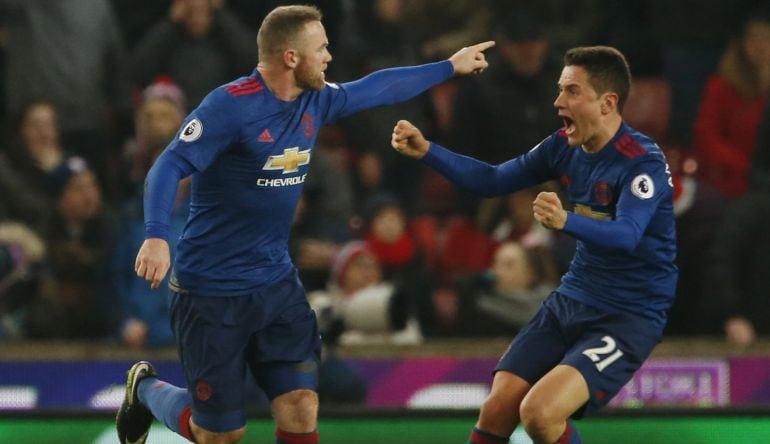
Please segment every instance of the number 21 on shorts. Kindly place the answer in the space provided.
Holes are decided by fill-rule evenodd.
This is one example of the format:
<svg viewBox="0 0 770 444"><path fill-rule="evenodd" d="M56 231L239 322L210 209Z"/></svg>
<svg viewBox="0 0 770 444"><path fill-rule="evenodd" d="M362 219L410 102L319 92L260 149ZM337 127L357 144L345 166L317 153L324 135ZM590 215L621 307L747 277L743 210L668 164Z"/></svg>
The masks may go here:
<svg viewBox="0 0 770 444"><path fill-rule="evenodd" d="M605 336L602 338L603 346L585 349L582 353L594 362L597 368L600 372L621 357L623 354L622 350L618 349L616 342L611 336Z"/></svg>

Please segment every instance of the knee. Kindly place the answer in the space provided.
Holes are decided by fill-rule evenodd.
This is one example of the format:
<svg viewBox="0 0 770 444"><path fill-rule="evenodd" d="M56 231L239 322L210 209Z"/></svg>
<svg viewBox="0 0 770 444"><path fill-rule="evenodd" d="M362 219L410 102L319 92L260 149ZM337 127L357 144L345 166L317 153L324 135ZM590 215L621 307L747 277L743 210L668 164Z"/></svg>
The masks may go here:
<svg viewBox="0 0 770 444"><path fill-rule="evenodd" d="M489 396L484 402L481 408L482 413L485 417L496 418L501 418L507 416L515 416L516 411L514 406L503 397L499 396Z"/></svg>
<svg viewBox="0 0 770 444"><path fill-rule="evenodd" d="M507 436L511 434L519 421L518 414L518 405L516 401L503 396L493 396L487 398L484 402L481 408L478 425L482 430L502 436Z"/></svg>
<svg viewBox="0 0 770 444"><path fill-rule="evenodd" d="M279 426L286 431L293 432L305 432L315 430L318 405L318 398L316 393L310 390L296 390L277 397L272 404L273 414L277 421Z"/></svg>
<svg viewBox="0 0 770 444"><path fill-rule="evenodd" d="M535 401L525 399L520 408L519 413L522 424L529 436L533 438L548 436L552 433L554 427L563 419L554 417L550 412L550 409L545 404Z"/></svg>

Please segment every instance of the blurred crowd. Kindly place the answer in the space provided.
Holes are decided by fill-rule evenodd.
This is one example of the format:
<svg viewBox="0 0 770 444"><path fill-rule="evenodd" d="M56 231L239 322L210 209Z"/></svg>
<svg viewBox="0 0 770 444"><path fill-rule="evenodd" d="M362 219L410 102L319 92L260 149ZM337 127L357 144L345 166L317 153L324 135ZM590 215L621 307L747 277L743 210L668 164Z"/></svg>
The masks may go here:
<svg viewBox="0 0 770 444"><path fill-rule="evenodd" d="M410 119L435 140L493 164L526 152L563 124L552 107L565 48L603 43L617 47L628 56L635 81L624 118L634 127L653 136L666 152L674 179L680 275L677 299L670 313L668 335L713 335L744 347L770 331L766 308L770 298L770 232L764 224L770 217L770 9L764 1L684 0L577 0L566 9L559 0L324 0L313 2L322 9L334 59L326 75L333 81L350 81L381 68L440 60L467 44L494 38L489 71L472 78L451 80L408 102L363 112L321 130L290 246L329 345L368 343L413 344L439 337L513 336L553 288L568 265L575 246L572 238L543 228L532 219L531 202L540 190L560 190L557 182L496 199L481 199L464 193L433 172L392 152L390 134L397 119ZM272 7L292 2L239 0L164 0L141 2L121 0L0 0L0 339L82 339L122 343L135 349L173 344L164 291L153 291L133 274L134 257L143 239L142 187L145 174L188 114L211 89L252 71L256 62L256 29ZM181 234L187 215L189 182L182 181L179 190L172 231Z"/></svg>

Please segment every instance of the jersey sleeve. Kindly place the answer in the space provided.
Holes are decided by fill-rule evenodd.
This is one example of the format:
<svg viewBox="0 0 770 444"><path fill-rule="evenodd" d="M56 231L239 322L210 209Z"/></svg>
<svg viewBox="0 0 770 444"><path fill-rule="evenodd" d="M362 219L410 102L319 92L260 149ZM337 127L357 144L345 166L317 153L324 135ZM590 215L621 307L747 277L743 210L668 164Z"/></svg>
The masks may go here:
<svg viewBox="0 0 770 444"><path fill-rule="evenodd" d="M580 240L611 249L617 249L628 252L634 251L639 244L653 216L664 199L672 199L673 185L666 161L661 158L651 158L643 160L632 167L621 183L622 188L616 208L616 220L598 220L570 212L563 230Z"/></svg>
<svg viewBox="0 0 770 444"><path fill-rule="evenodd" d="M188 116L175 138L166 148L193 165L197 171L203 171L222 153L238 140L241 117L234 98L222 90L215 90L204 99L199 107Z"/></svg>
<svg viewBox="0 0 770 444"><path fill-rule="evenodd" d="M423 163L433 168L459 187L478 195L485 197L491 197L511 193L546 181L555 177L552 159L554 148L554 136L550 136L527 153L523 155L498 165L494 165L466 156L455 153L436 144L432 144L426 156L422 159Z"/></svg>
<svg viewBox="0 0 770 444"><path fill-rule="evenodd" d="M327 83L329 106L323 122L332 123L338 118L358 112L365 109L402 102L413 98L431 87L448 79L454 74L454 68L449 60L415 66L383 69L372 73L358 80L340 84Z"/></svg>
<svg viewBox="0 0 770 444"><path fill-rule="evenodd" d="M188 162L171 151L164 151L154 163L145 180L145 190L143 198L144 206L145 238L159 238L169 240L171 214L178 188L178 184L181 179L188 176L194 171L194 167Z"/></svg>

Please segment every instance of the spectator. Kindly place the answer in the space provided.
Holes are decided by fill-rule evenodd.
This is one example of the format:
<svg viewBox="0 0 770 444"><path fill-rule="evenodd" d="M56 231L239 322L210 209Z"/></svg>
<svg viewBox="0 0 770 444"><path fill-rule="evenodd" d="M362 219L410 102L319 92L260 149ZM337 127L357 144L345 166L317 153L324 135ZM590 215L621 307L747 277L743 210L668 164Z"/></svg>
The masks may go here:
<svg viewBox="0 0 770 444"><path fill-rule="evenodd" d="M191 106L196 106L210 90L250 71L253 67L256 56L253 46L256 35L248 30L231 14L224 8L221 0L173 0L168 17L155 25L137 45L131 57L132 80L140 86L150 85L160 75L170 76L183 90ZM190 61L195 61L195 69L190 68Z"/></svg>
<svg viewBox="0 0 770 444"><path fill-rule="evenodd" d="M770 100L768 100L758 129L756 144L753 155L750 168L750 186L754 188L770 189Z"/></svg>
<svg viewBox="0 0 770 444"><path fill-rule="evenodd" d="M568 266L575 250L575 242L573 238L562 233L546 229L539 223L535 219L532 212L532 203L540 191L558 189L554 182L551 186L539 187L534 187L517 192L503 198L489 199L484 200L478 212L478 225L485 227L494 242L514 241L521 244L525 249L541 249L553 257L552 264L554 268L547 272L561 274L567 271Z"/></svg>
<svg viewBox="0 0 770 444"><path fill-rule="evenodd" d="M500 163L524 153L542 140L542 134L550 133L563 124L554 114L552 103L560 69L559 60L555 59L546 37L544 25L531 16L514 13L499 26L496 51L489 58L499 55L499 60L490 60L490 67L483 79L468 78L460 88L456 101L453 121L457 122L452 138L454 144L468 150L475 146L479 152L465 152L491 163Z"/></svg>
<svg viewBox="0 0 770 444"><path fill-rule="evenodd" d="M391 194L384 193L372 197L366 202L363 212L363 238L369 250L373 252L381 265L384 279L399 288L403 289L408 306L409 316L418 320L424 333L429 334L433 321L433 307L430 299L432 288L429 269L424 252L412 233L408 229L408 218L400 201Z"/></svg>
<svg viewBox="0 0 770 444"><path fill-rule="evenodd" d="M573 1L570 8L564 8L564 3L559 0L541 0L537 1L521 0L491 0L494 6L494 11L504 17L509 13L527 15L546 25L545 31L547 38L557 53L564 51L573 46L596 44L601 29L603 2L599 0L585 0Z"/></svg>
<svg viewBox="0 0 770 444"><path fill-rule="evenodd" d="M491 19L491 12L487 0L480 1L468 0L410 0L403 2L405 23L419 32L420 46L423 57L428 60L447 57L453 53L456 48L486 39Z"/></svg>
<svg viewBox="0 0 770 444"><path fill-rule="evenodd" d="M770 261L766 253L770 247L770 233L767 229L767 221L770 216L770 200L767 189L760 189L733 202L728 208L717 231L717 236L715 240L715 254L714 269L708 274L711 284L709 288L713 292L712 296L721 302L720 309L723 320L722 324L727 342L738 347L747 347L754 343L758 336L770 334L770 323L766 315L770 285L767 273L770 268Z"/></svg>
<svg viewBox="0 0 770 444"><path fill-rule="evenodd" d="M715 258L713 253L714 241L718 234L726 203L725 197L715 188L697 175L697 163L690 152L677 149L666 149L666 155L671 170L674 189L674 210L677 233L677 252L676 263L679 268L679 278L677 282L677 296L668 312L668 320L665 335L720 335L720 315L718 302L709 288L711 284L704 278L715 265Z"/></svg>
<svg viewBox="0 0 770 444"><path fill-rule="evenodd" d="M469 336L509 336L515 333L530 320L550 292L556 280L549 276L549 270L553 268L547 252L541 249L526 249L519 243L507 241L499 246L494 255L493 264L486 272L460 280L457 285L458 300L455 318L442 319L444 328L450 335Z"/></svg>
<svg viewBox="0 0 770 444"><path fill-rule="evenodd" d="M756 140L759 123L770 91L770 15L751 15L745 23L741 34L730 45L723 56L718 73L709 79L703 97L694 129L695 146L701 161L701 168L705 178L714 185L728 198L735 198L745 193L747 189L749 167Z"/></svg>
<svg viewBox="0 0 770 444"><path fill-rule="evenodd" d="M63 160L65 153L60 142L60 134L57 111L52 102L34 101L22 108L14 137L5 152L0 152L0 194L4 195L0 203L0 217L20 221L26 224L41 235L48 233L52 222L54 205L48 193L47 183L51 180L51 173Z"/></svg>
<svg viewBox="0 0 770 444"><path fill-rule="evenodd" d="M154 294L142 279L136 276L134 269L135 253L144 241L144 224L142 208L143 196L143 180L152 163L173 137L183 121L185 115L184 96L179 88L168 82L153 83L144 90L141 101L136 111L135 121L136 135L127 147L127 154L131 155L133 188L131 196L121 210L120 223L116 231L119 240L111 257L111 280L122 307L118 334L123 343L134 349L170 345L174 344L170 323L167 299ZM170 245L173 251L186 221L189 208L189 180L180 182L176 204L172 212L171 223L173 235Z"/></svg>
<svg viewBox="0 0 770 444"><path fill-rule="evenodd" d="M129 159L130 181L135 184L143 185L144 179L154 160L178 131L186 114L186 100L183 92L178 86L169 80L161 80L148 86L143 92L135 114L134 122L135 130L135 137L129 141L124 148L124 157Z"/></svg>
<svg viewBox="0 0 770 444"><path fill-rule="evenodd" d="M427 125L431 122L432 110L429 95L421 95L406 102L372 109L348 117L340 121L348 136L350 146L357 150L353 175L356 193L356 202L359 207L370 197L385 191L395 194L404 205L409 214L414 214L419 204L420 193L416 192L421 187L423 170L412 162L407 162L399 156L393 156L387 142L391 133L391 122L405 116ZM355 21L351 38L344 40L340 56L342 64L354 77L392 66L418 64L422 60L415 28L405 22L406 0L370 0L355 3Z"/></svg>
<svg viewBox="0 0 770 444"><path fill-rule="evenodd" d="M349 168L347 164L348 150L339 138L340 134L331 127L322 128L318 144L313 153L313 159L304 190L295 214L290 242L290 253L307 290L312 291L324 288L330 277L330 272L334 258L342 244L350 240L353 235L351 228L353 214L354 200Z"/></svg>
<svg viewBox="0 0 770 444"><path fill-rule="evenodd" d="M39 235L24 225L14 222L2 221L0 225L0 339L19 338L23 336L23 326L27 308L33 304L37 297L39 289L40 271L40 264L45 257L46 247Z"/></svg>
<svg viewBox="0 0 770 444"><path fill-rule="evenodd" d="M29 101L45 99L52 102L58 110L64 144L73 149L101 171L114 154L108 151L112 137L126 123L121 120L127 111L129 98L125 70L125 53L117 22L108 0L63 0L52 2L45 0L1 0L0 8L5 8L8 33L6 87L6 104L9 116L16 116Z"/></svg>
<svg viewBox="0 0 770 444"><path fill-rule="evenodd" d="M49 276L44 279L41 297L31 309L27 326L29 336L35 338L66 339L96 339L106 337L114 322L111 310L107 303L107 251L110 251L110 232L114 223L103 203L101 191L94 173L81 157L70 157L52 172L55 181L51 182L56 204L56 224L47 239L49 254Z"/></svg>
<svg viewBox="0 0 770 444"><path fill-rule="evenodd" d="M319 314L319 322L325 342L335 344L338 340L343 344L375 342L404 343L418 343L422 337L414 320L408 321L407 289L384 278L384 272L382 266L374 252L362 241L353 241L344 245L335 258L329 283L325 290L309 293L308 298L311 304Z"/></svg>
<svg viewBox="0 0 770 444"><path fill-rule="evenodd" d="M671 87L671 100L670 137L672 143L680 146L689 147L693 146L693 126L706 82L716 69L730 35L734 31L739 19L736 13L742 9L736 6L739 1L726 2L722 0L649 0L648 10L655 38L660 44L660 48L664 75Z"/></svg>

